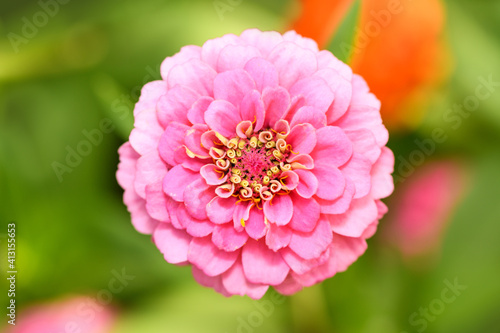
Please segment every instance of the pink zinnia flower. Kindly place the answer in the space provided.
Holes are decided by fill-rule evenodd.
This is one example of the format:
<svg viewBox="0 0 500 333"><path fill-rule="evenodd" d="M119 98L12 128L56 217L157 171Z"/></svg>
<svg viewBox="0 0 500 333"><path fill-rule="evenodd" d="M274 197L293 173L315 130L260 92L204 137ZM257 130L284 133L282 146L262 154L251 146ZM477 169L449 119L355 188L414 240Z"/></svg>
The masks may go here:
<svg viewBox="0 0 500 333"><path fill-rule="evenodd" d="M68 332L91 333L106 333L111 332L116 320L116 314L114 310L109 307L105 307L88 297L79 296L63 300L31 306L22 311L16 320L15 326L9 326L5 333L51 333Z"/></svg>
<svg viewBox="0 0 500 333"><path fill-rule="evenodd" d="M119 149L120 163L116 178L125 190L124 201L132 215L132 222L138 231L153 235L153 241L170 264L192 264L195 280L225 295L238 294L260 299L271 285L282 294L290 294L332 276L352 264L366 249L365 239L373 234L385 208L379 199L387 196L393 191L392 173L394 157L386 145L388 134L379 114L380 103L369 91L365 81L327 51L319 51L316 43L291 31L283 35L276 32L263 32L253 29L236 36L231 34L208 41L202 46L186 46L177 54L166 59L161 66L163 80L147 83L134 110L135 126L128 141Z"/></svg>

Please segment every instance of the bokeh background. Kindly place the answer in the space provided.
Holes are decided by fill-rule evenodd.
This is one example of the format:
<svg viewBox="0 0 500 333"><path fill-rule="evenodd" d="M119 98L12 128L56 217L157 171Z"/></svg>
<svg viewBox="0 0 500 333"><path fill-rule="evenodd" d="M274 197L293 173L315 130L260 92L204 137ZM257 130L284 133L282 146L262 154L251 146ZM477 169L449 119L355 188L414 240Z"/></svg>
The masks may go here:
<svg viewBox="0 0 500 333"><path fill-rule="evenodd" d="M243 0L201 1L118 0L0 1L0 246L1 328L7 332L7 223L16 222L17 266L17 321L30 320L30 313L40 311L46 319L55 313L62 322L84 322L80 328L107 322L109 328L92 330L62 329L50 333L69 332L141 332L238 332L441 333L500 332L500 83L500 2L496 0L400 1L402 11L392 15L387 25L370 14L388 8L393 1ZM386 202L390 209L364 255L345 272L283 300L270 291L261 302L236 296L228 299L195 283L188 268L167 264L148 237L135 231L122 200L122 191L116 182L117 148L126 141L133 124L132 110L144 83L160 78L159 64L186 44L201 45L205 40L255 27L283 32L291 28L317 39L324 48L329 48L364 76L383 104L382 114L391 132L389 144L396 156L396 192ZM100 131L86 156L73 157L71 167L66 160L71 151L84 148L85 134L96 130ZM130 277L119 291L110 292L110 281L124 270ZM79 313L78 304L97 302L92 315ZM100 128L102 120L108 118L113 130L104 133ZM23 332L45 332L41 325ZM457 282L463 289L449 290ZM369 42L359 38L364 32Z"/></svg>

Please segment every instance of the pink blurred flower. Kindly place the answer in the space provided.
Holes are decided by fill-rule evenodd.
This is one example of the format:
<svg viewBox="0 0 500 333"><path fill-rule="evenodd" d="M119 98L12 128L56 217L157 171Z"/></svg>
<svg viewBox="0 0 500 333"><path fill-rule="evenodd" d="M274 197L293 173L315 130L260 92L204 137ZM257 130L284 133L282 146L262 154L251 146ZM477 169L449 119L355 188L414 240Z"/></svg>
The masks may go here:
<svg viewBox="0 0 500 333"><path fill-rule="evenodd" d="M114 310L108 307L104 307L88 297L75 297L73 298L33 306L26 309L20 313L15 326L10 326L5 333L59 333L68 332L91 333L110 333L116 317Z"/></svg>
<svg viewBox="0 0 500 333"><path fill-rule="evenodd" d="M379 199L387 196L393 191L392 172L395 158L386 146L388 133L380 118L380 104L361 77L353 74L350 68L327 51L319 51L316 43L291 31L283 35L276 32L263 32L254 29L245 31L239 36L229 34L206 42L202 47L186 46L177 54L166 59L161 66L163 80L147 83L134 110L135 126L128 141L119 149L120 163L116 178L125 190L124 201L131 213L133 224L138 231L153 235L154 242L169 263L193 265L193 275L198 282L225 295L240 294L260 299L271 285L282 294L291 294L348 268L366 249L365 239L375 232L377 222L386 209Z"/></svg>
<svg viewBox="0 0 500 333"><path fill-rule="evenodd" d="M397 190L398 195L394 197L393 204L394 209L390 219L388 231L390 239L394 242L407 259L436 253L440 247L445 230L456 205L465 191L466 179L463 167L455 161L449 160L431 162L420 169L412 176Z"/></svg>

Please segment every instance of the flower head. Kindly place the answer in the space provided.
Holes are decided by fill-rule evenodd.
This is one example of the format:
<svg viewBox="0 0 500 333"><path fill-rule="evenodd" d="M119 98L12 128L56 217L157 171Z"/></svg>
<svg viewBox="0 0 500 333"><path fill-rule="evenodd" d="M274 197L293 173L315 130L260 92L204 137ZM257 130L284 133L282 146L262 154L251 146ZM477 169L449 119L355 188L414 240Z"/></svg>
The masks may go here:
<svg viewBox="0 0 500 333"><path fill-rule="evenodd" d="M256 29L244 31L240 36L230 35L207 41L202 47L188 46L164 61L161 67L163 80L147 83L135 108L135 126L128 141L120 149L120 163L116 178L125 190L124 201L132 215L132 222L138 231L152 235L154 242L170 264L192 264L195 280L225 295L237 294L259 299L271 285L284 295L293 293L344 270L366 250L366 237L372 235L385 208L379 199L389 195L393 189L391 173L394 161L391 151L385 147L389 135L380 118L380 103L369 91L365 81L327 51L319 51L316 43L295 33L262 32Z"/></svg>

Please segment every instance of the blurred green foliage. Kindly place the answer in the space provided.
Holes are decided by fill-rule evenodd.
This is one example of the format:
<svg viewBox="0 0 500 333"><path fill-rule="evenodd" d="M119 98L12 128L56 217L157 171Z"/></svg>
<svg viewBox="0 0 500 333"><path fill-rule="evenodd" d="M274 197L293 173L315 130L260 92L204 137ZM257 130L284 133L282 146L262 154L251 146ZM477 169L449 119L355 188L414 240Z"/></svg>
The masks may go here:
<svg viewBox="0 0 500 333"><path fill-rule="evenodd" d="M135 232L121 199L122 191L116 183L117 148L126 140L133 122L132 109L142 84L159 78L158 67L162 60L187 44L201 45L205 40L229 33L239 33L247 28L284 31L298 5L289 1L243 1L221 16L210 1L116 1L71 1L58 7L58 12L15 50L8 37L11 32L21 35L25 25L41 8L37 2L24 0L0 3L0 186L0 235L5 234L9 221L17 222L18 264L18 303L24 306L68 294L85 294L93 296L108 285L113 270L125 270L136 277L122 293L114 295L114 303L123 311L115 332L234 332L262 303L239 297L225 298L196 284L191 277L190 269L167 264L148 237ZM440 295L445 278L451 281L456 277L469 288L424 330L447 333L500 332L500 204L500 89L488 99L456 129L443 121L443 113L475 92L478 76L500 78L500 1L448 0L447 34L455 67L450 82L441 88L424 122L415 132L393 135L389 144L397 156L407 157L415 148L414 139L428 137L434 128L443 128L449 137L428 160L450 155L466 161L472 173L470 191L454 214L443 244L442 255L425 268L404 262L396 250L381 237L384 227L369 242L369 250L348 271L286 299L283 304L274 304L274 310L254 332L302 332L383 333L417 332L409 323L410 315ZM116 130L103 136L102 141L69 172L63 174L61 183L53 169L53 162L65 163L69 148L74 150L85 136L83 132L97 129L104 118L110 118ZM1 238L1 300L5 299L5 244ZM264 298L271 303L272 291Z"/></svg>

